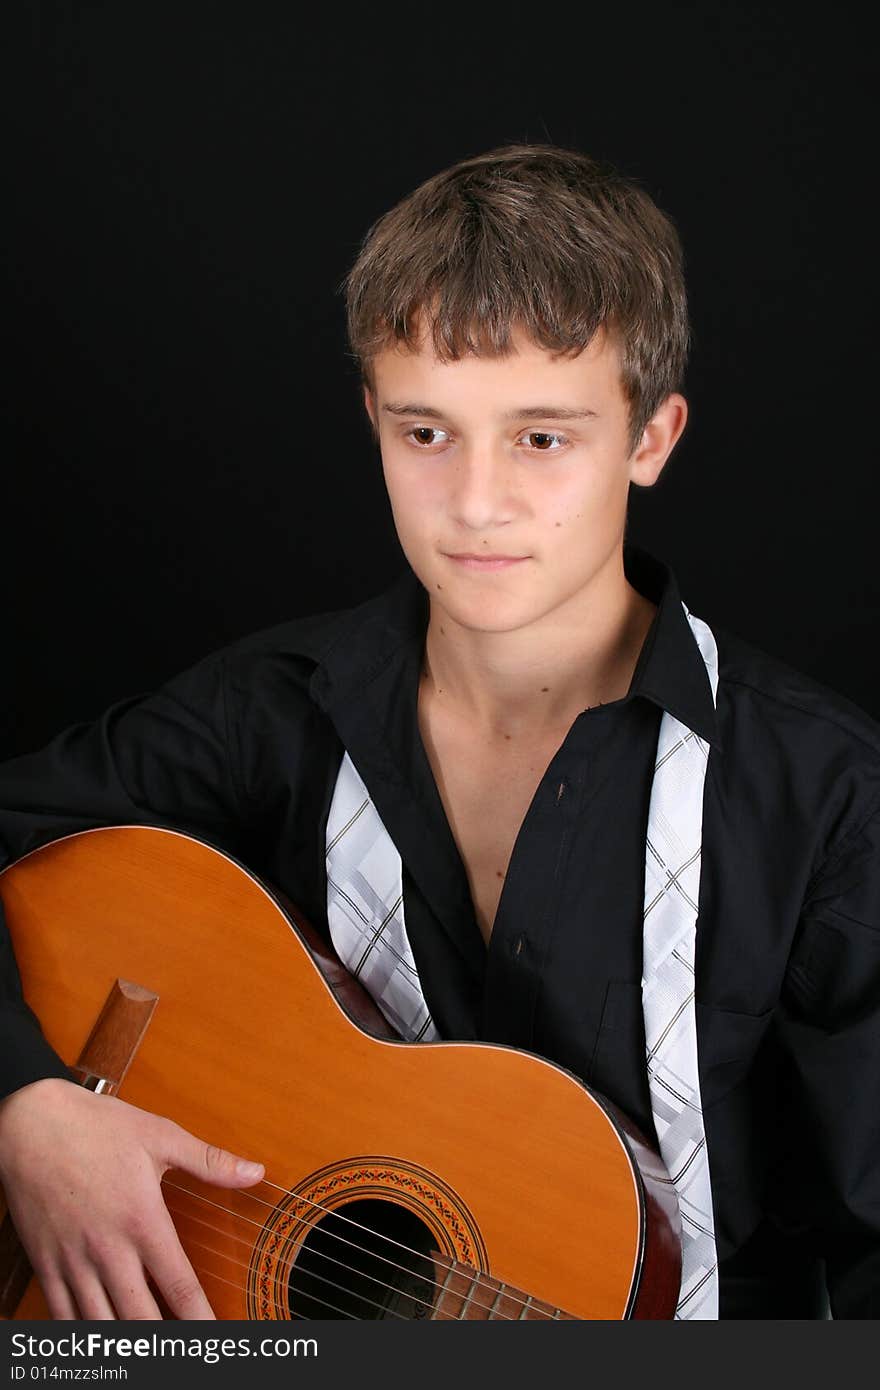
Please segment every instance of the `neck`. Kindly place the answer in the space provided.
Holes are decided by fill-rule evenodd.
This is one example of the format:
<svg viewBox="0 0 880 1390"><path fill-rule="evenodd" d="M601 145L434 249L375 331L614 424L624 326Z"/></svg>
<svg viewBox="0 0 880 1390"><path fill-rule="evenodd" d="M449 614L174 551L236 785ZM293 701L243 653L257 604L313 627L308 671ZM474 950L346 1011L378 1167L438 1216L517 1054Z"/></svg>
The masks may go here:
<svg viewBox="0 0 880 1390"><path fill-rule="evenodd" d="M551 732L561 726L568 726L581 710L625 697L656 607L629 584L624 575L622 555L617 553L586 590L529 626L510 632L491 633L462 627L432 600L426 637L421 699L434 700L487 736Z"/></svg>

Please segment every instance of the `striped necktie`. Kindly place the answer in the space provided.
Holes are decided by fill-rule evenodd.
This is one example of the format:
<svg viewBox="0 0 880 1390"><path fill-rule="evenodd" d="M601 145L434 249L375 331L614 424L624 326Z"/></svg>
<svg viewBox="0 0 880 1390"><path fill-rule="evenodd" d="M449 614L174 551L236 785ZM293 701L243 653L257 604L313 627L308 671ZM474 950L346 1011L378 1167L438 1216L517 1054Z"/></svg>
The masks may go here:
<svg viewBox="0 0 880 1390"><path fill-rule="evenodd" d="M661 1154L677 1193L682 1219L682 1280L676 1318L709 1320L718 1316L717 1268L710 1180L699 1087L694 990L694 956L701 859L703 793L709 748L706 742L665 710L661 720L650 801L646 849L642 990L651 1106ZM328 923L334 947L343 963L363 984L399 1035L410 1042L440 1039L424 998L404 922L401 859L347 751L339 769L327 824L326 845ZM718 679L717 649L711 629L682 605L707 669L714 701Z"/></svg>
<svg viewBox="0 0 880 1390"><path fill-rule="evenodd" d="M666 711L661 721L648 818L644 907L642 992L651 1106L661 1154L677 1194L682 1221L682 1280L676 1318L710 1319L718 1317L717 1265L710 1179L699 1085L695 1006L695 943L699 896L704 786L709 749L705 741ZM683 606L707 668L714 701L717 697L718 665L715 639L707 625L694 617Z"/></svg>

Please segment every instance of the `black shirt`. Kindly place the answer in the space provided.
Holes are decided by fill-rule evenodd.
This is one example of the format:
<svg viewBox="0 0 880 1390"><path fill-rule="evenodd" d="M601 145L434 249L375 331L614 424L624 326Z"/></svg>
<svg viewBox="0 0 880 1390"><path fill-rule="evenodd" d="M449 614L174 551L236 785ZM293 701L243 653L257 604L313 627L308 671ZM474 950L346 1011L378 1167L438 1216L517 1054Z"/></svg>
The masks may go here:
<svg viewBox="0 0 880 1390"><path fill-rule="evenodd" d="M417 694L428 599L409 571L389 592L353 610L292 621L213 654L151 696L120 702L93 724L74 726L41 751L0 767L0 841L9 860L62 833L99 824L160 823L191 831L227 850L284 892L326 933L325 825L339 763L347 748L403 861L405 919L425 997L442 1037L503 1042L542 1054L571 1070L653 1133L645 1065L640 983L646 823L660 719L666 709L709 742L695 969L699 1064L721 1273L721 1316L819 1316L815 1259L823 1258L835 1316L877 1316L880 1303L880 726L850 701L710 623L720 653L717 707L671 571L643 551L625 546L626 578L658 607L625 698L581 712L546 770L516 840L488 949L476 924L467 879L418 733ZM2 1091L62 1070L20 1002L15 967L5 942Z"/></svg>

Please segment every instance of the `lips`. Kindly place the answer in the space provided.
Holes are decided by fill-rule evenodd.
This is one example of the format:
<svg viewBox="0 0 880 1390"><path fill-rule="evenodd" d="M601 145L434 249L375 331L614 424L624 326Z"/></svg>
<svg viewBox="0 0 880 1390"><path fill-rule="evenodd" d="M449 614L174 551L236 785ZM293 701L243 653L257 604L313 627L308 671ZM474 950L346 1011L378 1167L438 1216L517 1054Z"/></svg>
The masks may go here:
<svg viewBox="0 0 880 1390"><path fill-rule="evenodd" d="M520 556L462 553L456 554L446 553L445 558L464 568L487 571L507 568L522 563L530 557Z"/></svg>

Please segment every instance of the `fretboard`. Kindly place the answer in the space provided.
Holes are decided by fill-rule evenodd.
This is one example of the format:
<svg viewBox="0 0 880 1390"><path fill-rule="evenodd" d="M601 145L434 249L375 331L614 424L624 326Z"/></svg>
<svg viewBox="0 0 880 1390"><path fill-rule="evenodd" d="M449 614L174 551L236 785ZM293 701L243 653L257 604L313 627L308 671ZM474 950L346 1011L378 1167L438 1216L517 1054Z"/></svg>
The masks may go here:
<svg viewBox="0 0 880 1390"><path fill-rule="evenodd" d="M572 1316L556 1306L536 1298L518 1288L433 1250L432 1257L437 1272L436 1279L438 1288L430 1318L436 1320L570 1320Z"/></svg>

